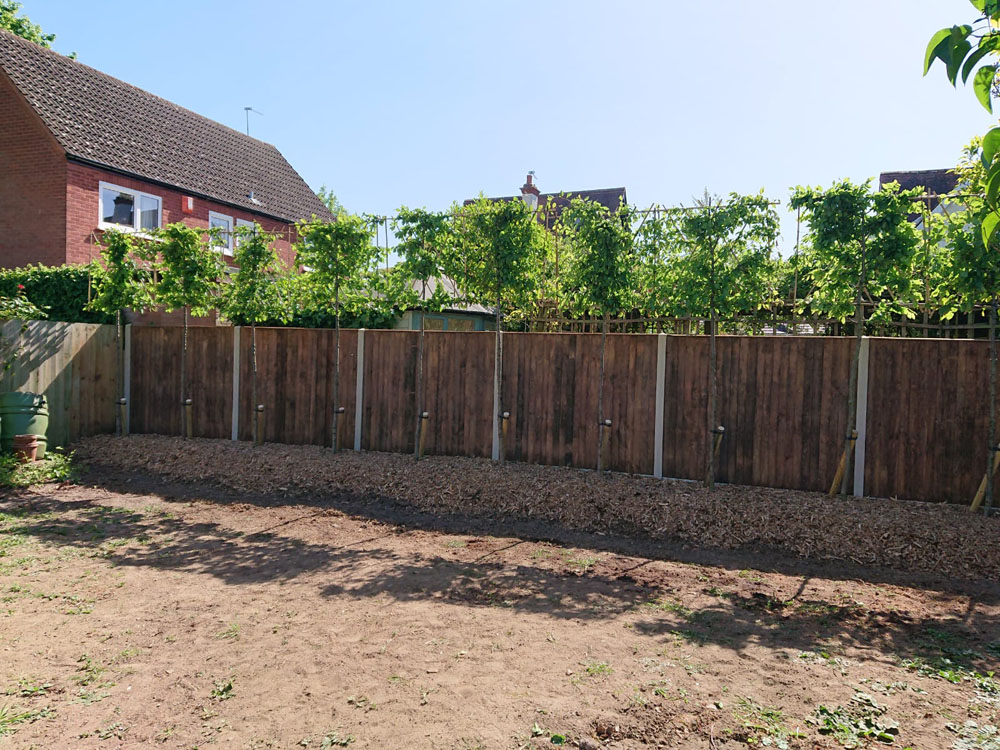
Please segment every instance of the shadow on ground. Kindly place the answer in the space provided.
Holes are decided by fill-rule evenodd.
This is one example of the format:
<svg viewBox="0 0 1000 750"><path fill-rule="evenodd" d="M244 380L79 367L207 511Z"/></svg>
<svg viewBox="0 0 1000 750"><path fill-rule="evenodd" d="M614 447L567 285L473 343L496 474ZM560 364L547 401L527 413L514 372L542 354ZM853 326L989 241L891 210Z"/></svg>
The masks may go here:
<svg viewBox="0 0 1000 750"><path fill-rule="evenodd" d="M130 511L89 500L66 501L58 491L32 496L30 508L16 499L0 500L0 511L8 515L0 537L26 536L79 549L118 565L211 575L233 586L299 579L325 597L354 598L388 597L400 602L435 600L462 606L499 607L552 618L594 620L635 612L634 632L654 638L715 645L739 651L749 645L815 651L826 641L870 651L875 660L902 654L958 659L982 669L997 667L992 642L1000 639L996 586L958 583L948 592L943 581L936 581L928 597L943 604L965 603L964 617L939 615L908 618L891 607L872 611L856 604L805 599L800 595L809 579L862 580L918 587L926 578L784 558L755 552L720 552L575 532L547 524L455 517L441 518L390 503L340 497L313 501L251 496L135 478L90 475L88 482L114 491L155 494L169 502L205 501L222 504L294 505L302 514L251 534L242 534L215 523L192 523L158 510ZM564 566L502 562L496 551L467 560L452 560L427 548L399 553L393 539L412 530L432 530L446 533L507 535L514 547L523 539L541 539L588 549L691 562L709 568L770 570L802 578L799 593L784 601L765 590L716 591L706 583L700 594L712 604L693 610L670 600L672 581L668 572L650 573L647 562L625 559L598 563L581 572ZM285 535L285 527L336 511L379 522L372 535L346 545L313 543Z"/></svg>

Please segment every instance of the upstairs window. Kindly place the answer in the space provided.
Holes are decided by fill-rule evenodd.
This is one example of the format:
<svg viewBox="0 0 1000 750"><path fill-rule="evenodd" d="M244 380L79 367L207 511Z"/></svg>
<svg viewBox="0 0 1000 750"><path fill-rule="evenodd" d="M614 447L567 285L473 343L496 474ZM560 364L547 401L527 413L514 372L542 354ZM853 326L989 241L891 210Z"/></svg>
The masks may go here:
<svg viewBox="0 0 1000 750"><path fill-rule="evenodd" d="M215 250L223 253L224 255L231 256L233 252L233 218L210 210L209 215L209 226L211 230L215 230L215 235L212 240L212 246Z"/></svg>
<svg viewBox="0 0 1000 750"><path fill-rule="evenodd" d="M256 222L244 220L245 219L236 219L236 224L237 232L234 237L234 243L235 247L239 247L243 238L243 234L248 232L254 234L258 231L258 226Z"/></svg>
<svg viewBox="0 0 1000 750"><path fill-rule="evenodd" d="M132 189L101 182L99 189L99 228L113 228L136 231L148 231L160 228L162 219L162 202L160 197Z"/></svg>

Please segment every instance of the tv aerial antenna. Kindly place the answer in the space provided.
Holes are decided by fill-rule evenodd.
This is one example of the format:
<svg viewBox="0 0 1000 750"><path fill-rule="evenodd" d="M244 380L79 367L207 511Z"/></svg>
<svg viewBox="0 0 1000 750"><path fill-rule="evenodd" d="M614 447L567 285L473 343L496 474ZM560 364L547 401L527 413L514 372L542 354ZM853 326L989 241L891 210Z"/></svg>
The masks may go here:
<svg viewBox="0 0 1000 750"><path fill-rule="evenodd" d="M251 106L245 106L244 108L246 119L246 133L249 137L250 133L249 123L250 119L249 115L252 112L263 117L263 113L255 109Z"/></svg>

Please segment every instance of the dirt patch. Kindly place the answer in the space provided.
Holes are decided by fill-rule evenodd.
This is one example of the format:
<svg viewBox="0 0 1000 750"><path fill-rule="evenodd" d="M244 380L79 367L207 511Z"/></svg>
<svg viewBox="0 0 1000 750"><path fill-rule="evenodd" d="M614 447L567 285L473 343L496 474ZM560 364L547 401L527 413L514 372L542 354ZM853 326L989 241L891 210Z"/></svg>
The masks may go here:
<svg viewBox="0 0 1000 750"><path fill-rule="evenodd" d="M1000 590L994 585L966 583L952 590L943 579L864 570L750 553L689 551L686 563L615 551L636 542L597 535L566 537L568 543L538 542L503 533L504 522L449 516L450 531L430 528L432 515L371 499L245 494L197 484L172 485L94 470L86 479L99 487L47 486L0 500L0 699L0 743L15 747L289 747L544 748L560 737L582 746L710 748L751 746L838 747L876 726L898 747L941 748L1000 719L1000 686L986 674L1000 662ZM559 525L529 527L557 538Z"/></svg>
<svg viewBox="0 0 1000 750"><path fill-rule="evenodd" d="M149 473L164 479L209 482L244 492L271 493L286 497L351 495L406 504L436 514L467 514L509 519L541 519L575 529L688 542L696 545L730 549L765 548L819 560L841 560L863 565L932 573L953 578L993 580L1000 569L1000 518L986 519L957 506L879 499L829 499L823 494L742 486L722 486L711 492L694 483L615 474L602 477L579 469L512 464L500 468L481 458L431 457L417 464L411 457L393 454L342 452L334 455L322 447L271 445L255 448L247 443L148 436L121 438L101 436L81 441L77 455L104 467Z"/></svg>

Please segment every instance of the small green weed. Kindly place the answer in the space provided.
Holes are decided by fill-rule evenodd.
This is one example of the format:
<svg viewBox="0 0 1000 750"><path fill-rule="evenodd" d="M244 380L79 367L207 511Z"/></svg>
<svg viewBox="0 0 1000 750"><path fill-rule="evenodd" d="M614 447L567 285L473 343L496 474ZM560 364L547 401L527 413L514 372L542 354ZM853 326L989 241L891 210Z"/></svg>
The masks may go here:
<svg viewBox="0 0 1000 750"><path fill-rule="evenodd" d="M214 685L211 693L211 697L216 700L221 702L233 697L234 691L234 684L232 679L226 680L218 680L214 681Z"/></svg>
<svg viewBox="0 0 1000 750"><path fill-rule="evenodd" d="M54 715L54 710L48 707L34 710L26 710L16 709L10 704L0 705L0 737L12 734L17 730L17 725L33 722L41 718L47 718Z"/></svg>
<svg viewBox="0 0 1000 750"><path fill-rule="evenodd" d="M347 747L356 740L353 735L347 735L341 736L337 731L333 731L324 736L321 741L320 748L327 749L337 747Z"/></svg>
<svg viewBox="0 0 1000 750"><path fill-rule="evenodd" d="M74 473L74 468L72 462L72 454L65 454L54 451L48 451L44 459L31 463L22 463L12 455L6 455L0 456L0 487L12 488L25 487L50 482L70 481Z"/></svg>
<svg viewBox="0 0 1000 750"><path fill-rule="evenodd" d="M953 750L1000 750L1000 731L996 726L990 725L979 726L975 721L970 720L961 725L950 723L946 725L948 729L956 734L958 738L953 745Z"/></svg>
<svg viewBox="0 0 1000 750"><path fill-rule="evenodd" d="M238 640L240 637L240 625L236 622L234 622L229 624L227 628L217 634L216 638L230 640Z"/></svg>
<svg viewBox="0 0 1000 750"><path fill-rule="evenodd" d="M807 721L816 726L820 734L828 735L846 748L857 748L866 744L869 739L892 745L899 733L898 724L884 716L887 709L879 704L867 693L856 692L847 707L838 706L833 708L821 705Z"/></svg>
<svg viewBox="0 0 1000 750"><path fill-rule="evenodd" d="M613 673L613 669L605 662L598 662L592 661L585 664L585 670L588 676L592 677L605 676Z"/></svg>

